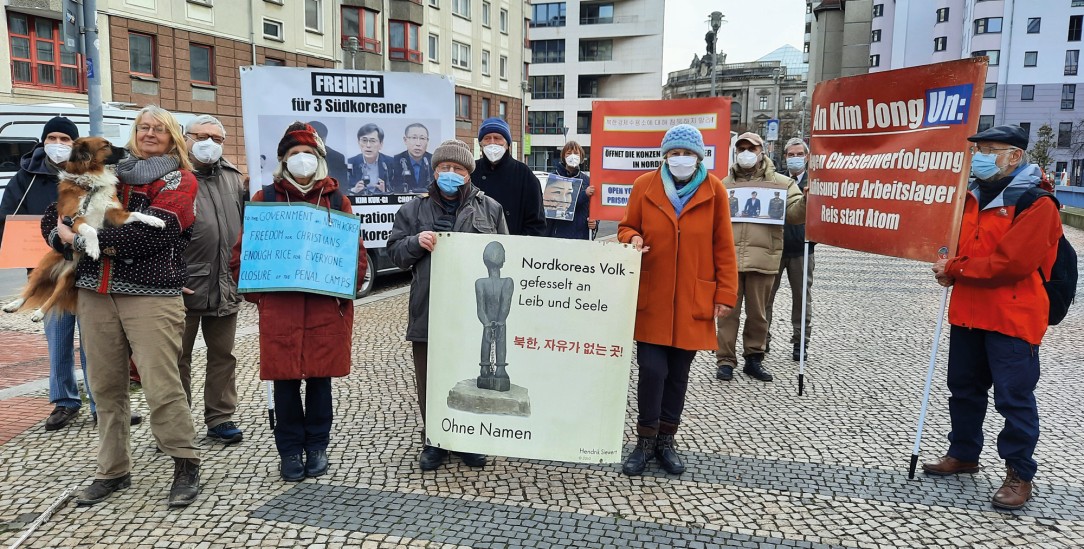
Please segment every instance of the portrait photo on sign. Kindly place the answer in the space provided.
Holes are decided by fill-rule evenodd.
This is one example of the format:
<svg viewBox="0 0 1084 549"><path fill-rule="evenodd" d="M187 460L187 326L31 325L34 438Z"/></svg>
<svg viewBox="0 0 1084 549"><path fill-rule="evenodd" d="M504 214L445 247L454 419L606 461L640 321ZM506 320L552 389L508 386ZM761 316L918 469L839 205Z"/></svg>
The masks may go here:
<svg viewBox="0 0 1084 549"><path fill-rule="evenodd" d="M416 193L426 192L433 179L432 151L440 142L441 129L439 120L412 120L400 118L366 118L358 117L345 120L346 163L349 176L341 188L350 196L361 196Z"/></svg>
<svg viewBox="0 0 1084 549"><path fill-rule="evenodd" d="M780 225L785 221L787 189L783 188L767 186L758 186L770 184L769 182L747 182L745 187L738 184L731 184L728 188L731 222L741 222Z"/></svg>
<svg viewBox="0 0 1084 549"><path fill-rule="evenodd" d="M256 190L273 183L273 172L278 164L277 147L287 127L297 120L310 124L324 142L327 154L328 175L344 185L347 170L343 153L345 143L337 138L345 132L343 119L332 117L314 118L310 114L301 113L294 115L262 115L258 117L259 129L259 171L250 169L252 176L249 189Z"/></svg>
<svg viewBox="0 0 1084 549"><path fill-rule="evenodd" d="M573 220L577 204L583 184L583 180L579 178L567 178L550 173L543 191L543 203L546 218L565 221Z"/></svg>

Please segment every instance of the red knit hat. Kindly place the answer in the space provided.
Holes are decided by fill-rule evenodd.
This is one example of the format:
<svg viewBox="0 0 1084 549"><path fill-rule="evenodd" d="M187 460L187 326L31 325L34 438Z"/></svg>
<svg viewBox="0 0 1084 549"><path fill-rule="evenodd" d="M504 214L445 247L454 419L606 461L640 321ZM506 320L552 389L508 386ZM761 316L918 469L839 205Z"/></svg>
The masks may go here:
<svg viewBox="0 0 1084 549"><path fill-rule="evenodd" d="M321 157L326 157L326 150L323 142L313 127L308 124L298 121L296 121L288 127L277 148L277 156L280 161L289 149L298 145L305 145L313 147Z"/></svg>

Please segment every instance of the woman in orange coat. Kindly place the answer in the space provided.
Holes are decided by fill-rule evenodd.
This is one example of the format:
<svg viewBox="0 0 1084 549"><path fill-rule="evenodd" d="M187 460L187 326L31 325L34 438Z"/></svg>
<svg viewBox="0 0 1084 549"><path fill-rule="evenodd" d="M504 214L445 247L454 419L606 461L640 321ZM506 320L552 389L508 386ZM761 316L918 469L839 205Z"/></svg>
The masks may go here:
<svg viewBox="0 0 1084 549"><path fill-rule="evenodd" d="M634 335L637 345L639 374L638 395L637 446L624 462L623 472L628 475L640 475L653 457L670 474L680 475L686 469L675 449L674 440L684 405L690 366L697 350L716 350L715 318L727 315L737 300L737 267L727 191L721 181L703 166L705 151L702 134L694 126L683 124L671 128L664 136L661 149L665 162L657 171L642 175L635 181L624 218L619 225L618 240L631 244L643 253Z"/></svg>

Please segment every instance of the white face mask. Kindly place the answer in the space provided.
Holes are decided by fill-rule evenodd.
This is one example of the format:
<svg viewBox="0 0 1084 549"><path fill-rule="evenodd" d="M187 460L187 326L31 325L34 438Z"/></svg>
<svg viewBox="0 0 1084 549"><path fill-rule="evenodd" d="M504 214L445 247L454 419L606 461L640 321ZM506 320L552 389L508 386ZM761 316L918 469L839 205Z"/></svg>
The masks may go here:
<svg viewBox="0 0 1084 549"><path fill-rule="evenodd" d="M207 139L202 141L196 141L193 145L191 151L194 159L203 164L210 164L218 161L221 157L223 149L221 145L216 143L212 139Z"/></svg>
<svg viewBox="0 0 1084 549"><path fill-rule="evenodd" d="M56 143L52 143L44 145L44 150L49 159L54 163L58 164L69 160L72 151L72 147L68 145Z"/></svg>
<svg viewBox="0 0 1084 549"><path fill-rule="evenodd" d="M667 159L667 164L671 174L676 178L684 180L692 176L696 172L697 157L693 156L674 156Z"/></svg>
<svg viewBox="0 0 1084 549"><path fill-rule="evenodd" d="M506 148L504 146L495 144L485 145L483 149L484 154L489 161L495 163L501 159L505 153Z"/></svg>
<svg viewBox="0 0 1084 549"><path fill-rule="evenodd" d="M580 159L579 155L574 154L570 154L565 157L565 162L567 167L574 168L578 167L580 163Z"/></svg>
<svg viewBox="0 0 1084 549"><path fill-rule="evenodd" d="M318 165L318 160L315 155L308 153L298 153L288 158L286 164L288 170L293 176L305 178L310 177L316 172Z"/></svg>
<svg viewBox="0 0 1084 549"><path fill-rule="evenodd" d="M736 157L737 164L744 169L749 169L755 166L760 157L757 153L750 151L744 151L737 154Z"/></svg>

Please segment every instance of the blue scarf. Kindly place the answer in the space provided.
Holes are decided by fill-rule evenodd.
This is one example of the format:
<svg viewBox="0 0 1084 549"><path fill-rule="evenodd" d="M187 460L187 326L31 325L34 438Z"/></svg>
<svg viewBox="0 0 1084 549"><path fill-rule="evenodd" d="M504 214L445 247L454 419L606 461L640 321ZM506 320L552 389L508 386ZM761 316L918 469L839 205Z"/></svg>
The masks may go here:
<svg viewBox="0 0 1084 549"><path fill-rule="evenodd" d="M707 168L701 163L698 167L691 180L678 190L672 176L669 171L668 166L664 165L661 172L664 189L667 196L679 217L683 209L701 184L706 179L707 173Z"/></svg>

